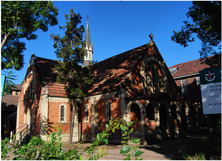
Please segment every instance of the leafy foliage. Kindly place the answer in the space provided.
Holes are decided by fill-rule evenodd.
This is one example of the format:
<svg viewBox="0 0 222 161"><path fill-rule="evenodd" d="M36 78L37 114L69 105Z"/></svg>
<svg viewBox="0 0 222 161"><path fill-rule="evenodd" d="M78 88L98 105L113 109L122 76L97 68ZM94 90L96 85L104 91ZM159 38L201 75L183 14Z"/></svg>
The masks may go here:
<svg viewBox="0 0 222 161"><path fill-rule="evenodd" d="M2 1L1 4L1 69L9 69L14 67L16 70L20 70L23 66L24 62L22 53L26 48L25 43L21 41L21 38L25 38L28 40L34 40L38 37L34 32L40 29L45 33L48 29L48 25L52 26L57 25L58 22L56 18L58 14L58 9L53 6L53 2L43 1Z"/></svg>
<svg viewBox="0 0 222 161"><path fill-rule="evenodd" d="M11 71L4 71L5 75L6 75L6 79L4 89L4 94L10 94L11 88L15 88L14 83L13 81L16 80L16 74L15 76L13 70L9 70Z"/></svg>
<svg viewBox="0 0 222 161"><path fill-rule="evenodd" d="M8 139L1 141L1 145L2 153L1 152L2 159L8 159L7 153L13 151L14 156L14 160L83 160L82 153L78 153L76 146L73 150L66 151L62 150L62 146L61 137L62 131L58 132L53 132L47 135L49 141L43 142L40 137L32 137L29 142L22 145L16 144L17 145L10 150L7 145ZM87 147L84 151L87 151L88 156L87 159L92 160L97 160L107 155L106 147L105 149L99 148L97 154L94 154L96 149L101 145L108 144L108 138L111 133L118 129L124 129L124 131L133 131L128 129L130 124L132 126L132 122L125 126L125 121L121 119L117 118L116 119L110 120L109 124L106 124L106 129L101 133L97 133L95 140L91 146ZM128 157L124 159L127 160L131 159L131 155L127 153L132 152L132 148L124 143L124 147L120 151L120 153ZM132 154L133 157L137 157L134 159L138 160L138 158L143 152L137 149L139 146L133 147L134 152ZM130 142L134 144L139 144L140 139L134 139ZM143 158L139 159L142 160Z"/></svg>
<svg viewBox="0 0 222 161"><path fill-rule="evenodd" d="M6 138L2 141L1 142L1 158L4 160L9 158L9 156L6 156L8 152L11 152L11 148L10 150L7 145L8 141L8 138Z"/></svg>
<svg viewBox="0 0 222 161"><path fill-rule="evenodd" d="M201 40L202 42L202 47L200 51L199 51L201 59L201 61L213 67L221 66L221 1L193 1L193 6L189 8L189 12L187 13L187 17L192 19L193 23L190 23L186 21L184 21L184 26L181 27L181 31L178 32L174 31L174 35L170 38L174 41L185 47L189 45L187 43L195 41L195 36L194 38L193 34L196 34L197 38ZM208 57L212 55L214 56L212 57Z"/></svg>
<svg viewBox="0 0 222 161"><path fill-rule="evenodd" d="M185 160L205 160L209 159L218 160L221 156L221 119L220 117L217 121L216 126L213 126L212 131L211 133L210 131L210 141L211 147L209 147L209 136L208 139L194 138L190 138L186 140L186 142L179 151L179 152Z"/></svg>
<svg viewBox="0 0 222 161"><path fill-rule="evenodd" d="M135 146L134 145L131 149L131 146L128 145L127 146L127 141L128 141L130 137L130 133L132 133L134 129L129 127L134 123L132 122L131 122L127 124L124 120L120 120L122 121L122 125L121 123L120 127L123 132L122 137L123 141L122 142L124 146L121 150L120 153L124 155L126 158L123 160L131 160L129 159L136 160L141 160L144 158L139 159L138 157L143 153L145 153L139 150L138 151L139 145ZM140 141L140 139L134 139L130 141L129 142L130 145L132 144L130 143L134 144L138 144ZM131 155L127 153L129 153L130 151Z"/></svg>
<svg viewBox="0 0 222 161"><path fill-rule="evenodd" d="M3 150L2 155L2 159L6 159L9 157L5 155L8 154L6 153L13 151L14 157L13 161L14 160L76 160L81 159L81 153L78 153L78 150L75 149L67 151L62 150L62 144L60 134L61 136L62 131L60 131L58 135L56 132L54 132L47 136L49 139L49 141L43 142L41 138L33 136L27 144L19 145L19 143L17 143L17 145L11 149L9 149L7 145L8 141L7 137L4 141L0 142L3 144L1 146Z"/></svg>
<svg viewBox="0 0 222 161"><path fill-rule="evenodd" d="M182 156L183 158L187 160L191 159L194 160L192 159L201 160L206 160L206 153L207 155L209 148L208 150L208 146L207 142L203 141L204 140L192 139L187 139L186 142L179 151L179 152Z"/></svg>
<svg viewBox="0 0 222 161"><path fill-rule="evenodd" d="M58 35L51 34L51 38L55 41L53 46L56 50L55 52L57 57L60 58L59 63L56 67L56 71L57 70L59 74L57 77L57 81L66 85L65 89L68 98L71 98L71 101L75 99L80 100L84 100L86 90L87 90L88 86L92 80L92 74L88 66L84 68L80 65L83 61L84 53L84 49L85 45L83 41L82 42L84 29L83 25L80 25L82 17L78 14L76 14L72 9L68 12L71 14L65 14L66 24L66 26L60 26L60 29L65 30L65 34L62 38Z"/></svg>

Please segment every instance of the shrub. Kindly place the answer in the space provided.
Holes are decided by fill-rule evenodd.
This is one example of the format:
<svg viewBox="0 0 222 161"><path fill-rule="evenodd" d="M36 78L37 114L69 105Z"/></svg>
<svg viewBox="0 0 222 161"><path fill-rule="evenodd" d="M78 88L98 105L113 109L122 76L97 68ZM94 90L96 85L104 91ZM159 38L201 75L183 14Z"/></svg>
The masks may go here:
<svg viewBox="0 0 222 161"><path fill-rule="evenodd" d="M49 140L44 142L40 137L32 137L27 144L20 145L17 142L16 146L11 149L7 147L8 140L7 138L1 142L2 154L1 152L2 159L7 159L7 153L13 151L14 156L15 156L13 160L78 160L83 159L81 153L78 153L76 147L72 150L66 151L62 150L62 144L60 134L61 136L62 131L58 132L53 132L47 135L47 138L51 138ZM132 159L137 159L143 152L136 149L140 146L133 147L134 153L131 148L131 147L127 145L127 140L129 139L129 135L133 130L133 128L129 129L132 124L132 121L127 125L125 121L121 119L117 118L118 119L111 120L106 126L106 130L101 133L97 133L95 141L93 142L91 146L87 147L84 151L87 151L89 160L97 160L102 157L107 155L106 149L99 148L97 154L94 154L96 149L103 144L108 144L108 137L110 134L110 132L115 132L115 130L120 129L123 131L122 137L124 146L120 151L120 153L127 157L125 159L130 160L132 155ZM135 144L139 143L140 139L131 140L131 143ZM127 153L131 152L131 154Z"/></svg>

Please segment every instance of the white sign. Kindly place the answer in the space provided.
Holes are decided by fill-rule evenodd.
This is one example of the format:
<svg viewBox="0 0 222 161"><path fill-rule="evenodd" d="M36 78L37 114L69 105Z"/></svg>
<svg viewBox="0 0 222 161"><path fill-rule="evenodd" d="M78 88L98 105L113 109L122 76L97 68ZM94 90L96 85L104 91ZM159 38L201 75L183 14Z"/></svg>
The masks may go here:
<svg viewBox="0 0 222 161"><path fill-rule="evenodd" d="M202 100L203 110L203 114L216 114L221 113L221 70L219 66L218 68L214 68L206 69L202 71L200 71L200 78L201 88Z"/></svg>
<svg viewBox="0 0 222 161"><path fill-rule="evenodd" d="M203 114L212 114L221 113L221 83L219 82L217 83L207 84L201 85L202 99L203 110Z"/></svg>

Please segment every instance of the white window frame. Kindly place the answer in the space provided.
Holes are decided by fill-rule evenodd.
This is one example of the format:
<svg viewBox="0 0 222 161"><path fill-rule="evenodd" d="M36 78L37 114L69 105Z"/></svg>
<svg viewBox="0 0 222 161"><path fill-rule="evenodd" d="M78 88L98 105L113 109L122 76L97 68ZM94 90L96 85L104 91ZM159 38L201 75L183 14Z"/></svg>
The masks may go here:
<svg viewBox="0 0 222 161"><path fill-rule="evenodd" d="M63 104L59 106L60 110L59 108L59 116L60 122L66 122L66 106ZM61 120L62 118L61 114L62 116L62 110L61 112L63 106L64 108L64 113L63 120Z"/></svg>
<svg viewBox="0 0 222 161"><path fill-rule="evenodd" d="M196 77L196 84L199 85L200 85L200 77Z"/></svg>

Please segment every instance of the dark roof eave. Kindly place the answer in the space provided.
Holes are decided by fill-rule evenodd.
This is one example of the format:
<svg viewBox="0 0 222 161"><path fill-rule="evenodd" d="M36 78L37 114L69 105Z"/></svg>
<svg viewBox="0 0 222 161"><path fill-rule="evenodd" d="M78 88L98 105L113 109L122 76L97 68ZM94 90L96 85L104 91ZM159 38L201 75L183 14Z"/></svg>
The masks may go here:
<svg viewBox="0 0 222 161"><path fill-rule="evenodd" d="M136 100L151 99L158 99L164 97L162 96L166 96L170 101L181 101L181 98L179 97L172 97L167 94L164 92L160 93L153 94L145 95L134 97L126 97L125 100L128 101Z"/></svg>

